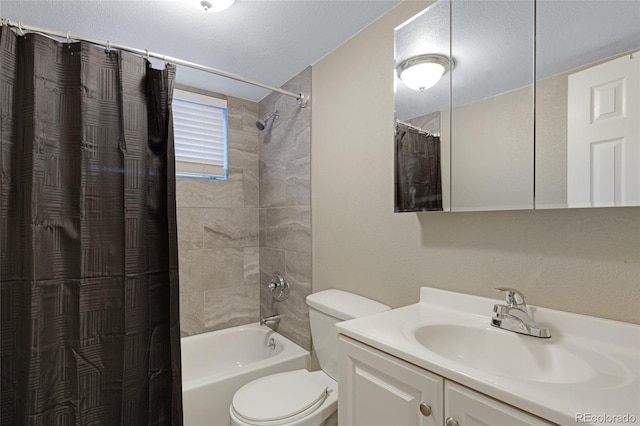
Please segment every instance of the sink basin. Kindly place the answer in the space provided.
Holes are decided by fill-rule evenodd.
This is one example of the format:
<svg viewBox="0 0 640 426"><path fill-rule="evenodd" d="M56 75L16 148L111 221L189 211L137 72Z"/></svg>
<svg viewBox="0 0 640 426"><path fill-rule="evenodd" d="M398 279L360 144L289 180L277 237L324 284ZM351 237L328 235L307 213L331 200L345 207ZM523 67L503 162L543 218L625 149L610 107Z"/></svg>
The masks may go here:
<svg viewBox="0 0 640 426"><path fill-rule="evenodd" d="M578 347L568 348L553 339L542 339L518 334L489 326L472 326L452 324L432 324L416 329L414 336L418 343L431 352L456 362L493 375L528 381L551 383L571 383L588 382L596 376L597 372L591 362L586 362L583 355L588 355L587 359L594 359L594 353L584 353L589 349Z"/></svg>

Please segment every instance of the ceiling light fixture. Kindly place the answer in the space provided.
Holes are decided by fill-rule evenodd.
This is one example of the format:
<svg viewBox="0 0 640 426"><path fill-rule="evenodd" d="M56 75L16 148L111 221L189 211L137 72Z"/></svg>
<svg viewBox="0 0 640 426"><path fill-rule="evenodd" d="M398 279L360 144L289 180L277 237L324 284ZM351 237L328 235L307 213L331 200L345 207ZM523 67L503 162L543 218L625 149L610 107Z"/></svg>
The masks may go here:
<svg viewBox="0 0 640 426"><path fill-rule="evenodd" d="M403 81L405 85L414 90L418 90L423 91L435 85L448 70L454 66L454 61L446 56L437 54L425 54L412 57L400 63L396 68L398 77Z"/></svg>
<svg viewBox="0 0 640 426"><path fill-rule="evenodd" d="M200 4L201 8L206 12L218 12L226 9L230 7L236 0L201 0L199 4Z"/></svg>

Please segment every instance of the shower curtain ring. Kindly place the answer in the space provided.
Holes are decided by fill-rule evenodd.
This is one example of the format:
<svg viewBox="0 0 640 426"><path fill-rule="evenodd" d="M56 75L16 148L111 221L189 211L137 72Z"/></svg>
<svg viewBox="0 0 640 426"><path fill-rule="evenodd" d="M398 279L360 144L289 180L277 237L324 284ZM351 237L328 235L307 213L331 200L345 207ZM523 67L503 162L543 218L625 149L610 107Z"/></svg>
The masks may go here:
<svg viewBox="0 0 640 426"><path fill-rule="evenodd" d="M19 22L18 24L18 28L20 32L20 35L24 37L25 35L24 31L22 27L22 22Z"/></svg>
<svg viewBox="0 0 640 426"><path fill-rule="evenodd" d="M111 43L108 39L107 44L107 46L106 53L109 54L111 53Z"/></svg>
<svg viewBox="0 0 640 426"><path fill-rule="evenodd" d="M145 49L146 55L146 60L149 61L149 56L150 58L149 54L149 50L147 49Z"/></svg>

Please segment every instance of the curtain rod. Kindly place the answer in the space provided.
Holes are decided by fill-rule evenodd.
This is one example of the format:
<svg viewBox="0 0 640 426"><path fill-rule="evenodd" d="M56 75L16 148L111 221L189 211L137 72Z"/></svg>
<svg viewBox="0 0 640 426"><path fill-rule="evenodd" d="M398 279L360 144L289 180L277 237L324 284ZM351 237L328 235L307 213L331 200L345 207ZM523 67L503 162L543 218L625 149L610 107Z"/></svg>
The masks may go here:
<svg viewBox="0 0 640 426"><path fill-rule="evenodd" d="M149 51L145 49L140 49L122 45L108 41L100 40L67 32L63 32L29 25L3 18L0 18L0 26L6 26L16 28L24 35L24 31L28 31L62 38L66 38L69 43L72 40L83 41L102 46L108 49L116 49L131 52L148 58L151 57L175 64L195 69L256 86L288 96L295 98L302 109L308 105L309 98L309 94L295 93L245 78L239 75L216 69L195 63Z"/></svg>
<svg viewBox="0 0 640 426"><path fill-rule="evenodd" d="M401 124L428 136L440 137L440 133L439 132L433 133L430 132L422 129L423 128L418 127L406 122L396 119L396 124Z"/></svg>
<svg viewBox="0 0 640 426"><path fill-rule="evenodd" d="M429 135L431 135L431 133L426 131L419 127L413 125L409 123L396 119L396 123L403 125L419 132Z"/></svg>

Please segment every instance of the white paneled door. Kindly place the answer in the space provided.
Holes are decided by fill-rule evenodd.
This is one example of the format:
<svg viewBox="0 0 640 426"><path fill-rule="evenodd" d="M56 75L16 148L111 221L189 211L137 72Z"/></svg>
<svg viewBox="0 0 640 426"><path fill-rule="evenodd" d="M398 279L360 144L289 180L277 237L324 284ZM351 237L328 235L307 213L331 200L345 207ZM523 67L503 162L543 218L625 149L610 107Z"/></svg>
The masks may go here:
<svg viewBox="0 0 640 426"><path fill-rule="evenodd" d="M568 155L567 167L568 173L568 207L590 207L640 205L640 51L638 51L570 75L568 82Z"/></svg>

